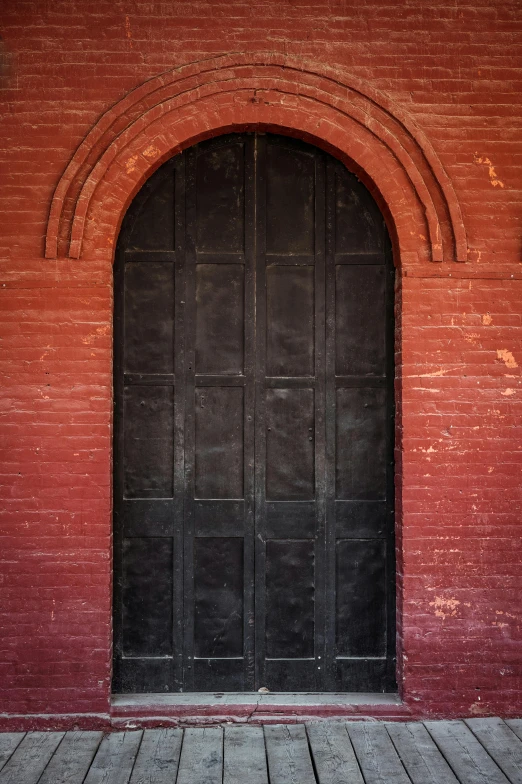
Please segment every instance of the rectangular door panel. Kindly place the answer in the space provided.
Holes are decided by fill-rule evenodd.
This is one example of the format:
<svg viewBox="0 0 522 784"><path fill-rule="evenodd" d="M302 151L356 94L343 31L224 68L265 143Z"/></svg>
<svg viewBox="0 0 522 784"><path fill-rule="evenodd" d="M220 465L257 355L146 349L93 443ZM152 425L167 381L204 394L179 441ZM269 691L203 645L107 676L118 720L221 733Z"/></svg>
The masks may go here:
<svg viewBox="0 0 522 784"><path fill-rule="evenodd" d="M389 686L395 682L394 662L392 657L384 658L363 657L359 658L336 659L335 669L337 690L341 692L385 693L395 690Z"/></svg>
<svg viewBox="0 0 522 784"><path fill-rule="evenodd" d="M196 658L227 658L243 656L243 538L232 538L211 537L194 539L194 650Z"/></svg>
<svg viewBox="0 0 522 784"><path fill-rule="evenodd" d="M315 161L314 157L302 151L268 143L266 147L266 253L274 254L314 254L315 226L314 218L315 186Z"/></svg>
<svg viewBox="0 0 522 784"><path fill-rule="evenodd" d="M385 567L385 542L381 540L352 540L338 540L336 544L336 592L337 600L336 623L336 640L337 656L364 657L384 656L386 640Z"/></svg>
<svg viewBox="0 0 522 784"><path fill-rule="evenodd" d="M315 501L282 501L280 502L267 502L265 508L265 523L264 532L267 538L272 539L314 538L316 532L317 522L317 507Z"/></svg>
<svg viewBox="0 0 522 784"><path fill-rule="evenodd" d="M171 538L126 538L123 543L123 656L146 657L158 657L172 654L173 646L173 615L172 611L173 593L173 586L171 566L173 555ZM155 581L150 581L150 569L155 573Z"/></svg>
<svg viewBox="0 0 522 784"><path fill-rule="evenodd" d="M130 386L125 389L124 404L124 498L171 498L173 493L173 387L143 386Z"/></svg>
<svg viewBox="0 0 522 784"><path fill-rule="evenodd" d="M314 498L314 391L310 389L268 389L266 393L266 493L267 500L275 501L306 500Z"/></svg>
<svg viewBox="0 0 522 784"><path fill-rule="evenodd" d="M383 376L386 371L386 321L385 298L386 268L382 265L336 265L336 374L340 376Z"/></svg>
<svg viewBox="0 0 522 784"><path fill-rule="evenodd" d="M198 500L194 502L194 532L196 537L211 537L244 536L245 530L245 502L233 500L213 500Z"/></svg>
<svg viewBox="0 0 522 784"><path fill-rule="evenodd" d="M125 265L124 338L125 353L124 368L126 373L166 374L174 372L174 265L168 262L130 262Z"/></svg>
<svg viewBox="0 0 522 784"><path fill-rule="evenodd" d="M335 178L335 252L346 254L368 254L372 253L383 254L385 237L385 225L382 215L368 191L359 185L356 176L342 167L336 167Z"/></svg>
<svg viewBox="0 0 522 784"><path fill-rule="evenodd" d="M314 604L315 584L314 561L314 540L273 541L269 540L266 544L266 654L268 658L287 659L314 658Z"/></svg>
<svg viewBox="0 0 522 784"><path fill-rule="evenodd" d="M267 686L272 692L308 692L323 691L321 673L316 667L316 662L313 658L301 659L265 659L265 674L261 684Z"/></svg>
<svg viewBox="0 0 522 784"><path fill-rule="evenodd" d="M314 266L280 266L272 265L266 269L267 309L267 362L266 371L268 376L310 376L314 374Z"/></svg>
<svg viewBox="0 0 522 784"><path fill-rule="evenodd" d="M243 498L243 389L230 387L200 387L195 392L195 494L198 499Z"/></svg>
<svg viewBox="0 0 522 784"><path fill-rule="evenodd" d="M346 388L337 390L336 399L336 495L337 499L370 500L379 500L386 498L386 440L387 434L386 425L385 390L373 388Z"/></svg>
<svg viewBox="0 0 522 784"><path fill-rule="evenodd" d="M197 264L196 272L196 373L221 375L242 374L244 367L244 266L237 264Z"/></svg>
<svg viewBox="0 0 522 784"><path fill-rule="evenodd" d="M168 162L157 170L144 187L144 198L139 210L132 217L132 227L127 246L127 250L156 251L173 251L175 239L174 212L175 172L172 168L171 162Z"/></svg>
<svg viewBox="0 0 522 784"><path fill-rule="evenodd" d="M198 155L196 166L196 207L197 213L196 248L198 253L240 252L244 251L244 145L239 139L237 143L210 149Z"/></svg>
<svg viewBox="0 0 522 784"><path fill-rule="evenodd" d="M336 500L335 505L335 533L337 538L341 539L384 538L387 532L388 518L386 500L378 501Z"/></svg>
<svg viewBox="0 0 522 784"><path fill-rule="evenodd" d="M122 520L122 529L124 537L159 537L172 536L174 527L174 500L170 498L166 499L153 498L149 499L139 498L123 499L121 510Z"/></svg>
<svg viewBox="0 0 522 784"><path fill-rule="evenodd" d="M228 658L223 659L194 659L194 692L239 692L252 690L246 684L245 667L243 658L234 659Z"/></svg>

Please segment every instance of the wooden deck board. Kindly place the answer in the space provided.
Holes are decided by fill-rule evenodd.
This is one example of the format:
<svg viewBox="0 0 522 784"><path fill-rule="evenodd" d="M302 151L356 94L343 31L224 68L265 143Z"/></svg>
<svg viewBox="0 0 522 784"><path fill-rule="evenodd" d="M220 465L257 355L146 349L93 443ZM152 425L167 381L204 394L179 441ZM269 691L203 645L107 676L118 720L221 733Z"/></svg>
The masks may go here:
<svg viewBox="0 0 522 784"><path fill-rule="evenodd" d="M347 729L354 747L356 755L364 777L366 784L411 784L411 780L407 774L391 740L383 724L367 722L347 723Z"/></svg>
<svg viewBox="0 0 522 784"><path fill-rule="evenodd" d="M219 726L200 729L196 728L185 730L179 766L177 784L222 784L223 762L223 730Z"/></svg>
<svg viewBox="0 0 522 784"><path fill-rule="evenodd" d="M142 737L142 731L116 732L105 736L95 756L84 784L127 784L129 780Z"/></svg>
<svg viewBox="0 0 522 784"><path fill-rule="evenodd" d="M508 780L491 757L463 721L427 721L425 725L444 756L452 768L461 784L509 784Z"/></svg>
<svg viewBox="0 0 522 784"><path fill-rule="evenodd" d="M465 721L468 726L500 768L509 779L512 784L522 784L522 741L500 718L473 718Z"/></svg>
<svg viewBox="0 0 522 784"><path fill-rule="evenodd" d="M325 722L318 722L307 725L307 731L315 767L318 784L364 784L364 780L351 742L344 724Z"/></svg>
<svg viewBox="0 0 522 784"><path fill-rule="evenodd" d="M36 784L40 778L58 745L64 736L64 732L29 732L22 740L0 773L0 784Z"/></svg>
<svg viewBox="0 0 522 784"><path fill-rule="evenodd" d="M183 736L183 731L179 729L155 729L144 731L138 754L135 761L129 784L173 784L177 774Z"/></svg>
<svg viewBox="0 0 522 784"><path fill-rule="evenodd" d="M460 784L425 727L419 723L394 723L387 725L387 730L409 776L414 784Z"/></svg>
<svg viewBox="0 0 522 784"><path fill-rule="evenodd" d="M301 725L267 725L264 729L270 780L270 784L317 784L311 760L305 728Z"/></svg>
<svg viewBox="0 0 522 784"><path fill-rule="evenodd" d="M268 776L263 728L254 726L234 725L225 727L224 746L224 759L223 784L245 784L245 771L248 771L248 784L268 784Z"/></svg>
<svg viewBox="0 0 522 784"><path fill-rule="evenodd" d="M25 733L22 732L18 733L4 733L0 734L0 772L25 736Z"/></svg>
<svg viewBox="0 0 522 784"><path fill-rule="evenodd" d="M82 784L90 767L103 736L103 732L75 731L66 733L40 779L38 784Z"/></svg>
<svg viewBox="0 0 522 784"><path fill-rule="evenodd" d="M522 740L522 719L510 719L505 721L508 727Z"/></svg>

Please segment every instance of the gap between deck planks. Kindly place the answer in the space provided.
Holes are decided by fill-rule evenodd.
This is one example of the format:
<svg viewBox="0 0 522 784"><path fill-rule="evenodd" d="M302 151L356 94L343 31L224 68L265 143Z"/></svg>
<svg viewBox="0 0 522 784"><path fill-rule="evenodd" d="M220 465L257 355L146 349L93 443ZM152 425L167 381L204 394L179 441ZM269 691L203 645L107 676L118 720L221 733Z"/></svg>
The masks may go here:
<svg viewBox="0 0 522 784"><path fill-rule="evenodd" d="M252 726L244 725L215 726L203 728L135 730L108 734L84 731L9 733L0 734L0 784L522 784L522 719L473 718L462 721L435 721L398 723L325 721L306 724Z"/></svg>

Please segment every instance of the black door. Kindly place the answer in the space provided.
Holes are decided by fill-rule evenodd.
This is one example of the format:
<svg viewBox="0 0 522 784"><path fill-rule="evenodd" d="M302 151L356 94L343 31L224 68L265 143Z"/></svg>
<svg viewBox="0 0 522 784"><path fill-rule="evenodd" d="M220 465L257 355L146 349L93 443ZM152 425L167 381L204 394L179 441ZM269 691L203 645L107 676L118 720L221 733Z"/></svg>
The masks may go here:
<svg viewBox="0 0 522 784"><path fill-rule="evenodd" d="M341 163L316 148L290 138L261 134L225 135L193 147L165 163L142 188L129 209L120 234L115 271L115 649L114 688L116 692L237 691L266 687L274 691L386 691L394 689L393 406L393 270L384 220L368 191Z"/></svg>

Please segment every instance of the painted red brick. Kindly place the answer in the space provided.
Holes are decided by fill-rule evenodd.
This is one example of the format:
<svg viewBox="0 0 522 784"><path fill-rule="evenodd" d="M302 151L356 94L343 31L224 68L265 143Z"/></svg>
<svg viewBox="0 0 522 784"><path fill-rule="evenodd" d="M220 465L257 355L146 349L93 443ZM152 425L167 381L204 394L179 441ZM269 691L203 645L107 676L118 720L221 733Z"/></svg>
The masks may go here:
<svg viewBox="0 0 522 784"><path fill-rule="evenodd" d="M111 434L112 250L123 212L138 187L160 160L150 161L143 152L153 139L163 159L192 140L237 127L281 128L314 141L351 163L374 191L390 223L398 269L397 316L398 420L397 475L399 679L404 705L396 716L522 714L521 566L522 494L522 150L521 123L522 67L517 53L522 31L522 14L518 0L482 0L466 5L407 1L371 0L363 4L336 0L268 0L255 4L230 0L195 0L172 3L3 0L0 69L2 101L0 219L0 352L3 389L0 425L2 441L0 547L0 677L2 726L98 726L109 721L111 649ZM396 124L395 156L410 155L419 176L426 179L444 245L452 245L449 209L459 204L468 247L466 263L456 264L450 251L441 263L430 262L428 227L413 184L392 154L382 155L353 119L348 130L339 119L338 102L363 107L343 85L347 78L383 95L396 117L408 116L432 147L455 192L455 204L440 191L432 166ZM145 86L135 107L114 116L63 195L63 209L52 228L60 250L57 258L44 258L48 216L55 189L82 141L105 114L146 81L180 68L187 91L200 89L199 102L167 123L154 100L171 95L167 82L152 100ZM82 187L90 194L79 259L68 258L71 223ZM116 148L95 182L87 177L92 165L120 132L129 133L128 148ZM216 80L199 76L205 63L222 56L221 79L228 77L236 92L215 91ZM318 102L326 72L338 77L321 109ZM262 50L262 75L250 54ZM136 155L135 170L129 175L125 161Z"/></svg>

